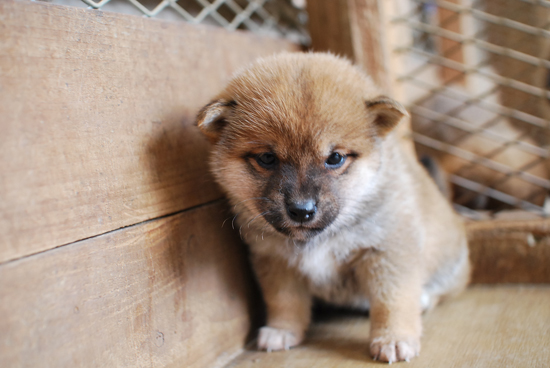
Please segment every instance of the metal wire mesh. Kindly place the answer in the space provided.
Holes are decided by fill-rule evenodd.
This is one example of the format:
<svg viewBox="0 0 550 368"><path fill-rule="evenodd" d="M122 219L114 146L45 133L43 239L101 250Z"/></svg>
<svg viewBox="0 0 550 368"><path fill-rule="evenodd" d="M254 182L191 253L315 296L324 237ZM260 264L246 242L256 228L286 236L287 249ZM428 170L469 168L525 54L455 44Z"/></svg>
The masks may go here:
<svg viewBox="0 0 550 368"><path fill-rule="evenodd" d="M407 106L412 113L413 137L419 155L427 155L438 158L443 169L449 172L457 208L471 216L480 216L471 210L497 211L518 208L546 216L550 211L550 121L550 0L393 0L398 15L392 22L399 36L393 51L402 67L402 73L396 78L403 88Z"/></svg>
<svg viewBox="0 0 550 368"><path fill-rule="evenodd" d="M181 20L195 24L209 24L223 27L229 30L246 30L259 34L281 36L301 44L307 45L310 41L306 26L307 20L307 13L305 9L304 1L292 0L46 0L54 3L73 6L81 6L109 11L152 17L170 20Z"/></svg>

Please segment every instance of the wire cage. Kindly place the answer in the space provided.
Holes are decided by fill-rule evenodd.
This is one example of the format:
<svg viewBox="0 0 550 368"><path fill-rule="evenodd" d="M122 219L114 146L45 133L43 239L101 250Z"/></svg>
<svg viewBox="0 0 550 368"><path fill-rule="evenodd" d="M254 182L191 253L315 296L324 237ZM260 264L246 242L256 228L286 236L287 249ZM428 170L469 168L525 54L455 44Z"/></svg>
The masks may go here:
<svg viewBox="0 0 550 368"><path fill-rule="evenodd" d="M548 215L550 208L548 197L550 186L550 121L550 0L393 0L397 13L391 23L399 36L392 48L392 55L397 58L401 69L396 79L412 117L412 136L418 154L437 158L442 168L449 173L453 200L458 210L467 216L475 218L485 218L503 210L520 209L542 216Z"/></svg>
<svg viewBox="0 0 550 368"><path fill-rule="evenodd" d="M57 4L85 7L102 10L151 17L168 20L184 21L195 24L208 24L222 27L228 30L247 30L257 34L285 37L298 44L309 44L309 36L306 28L307 20L307 14L304 0L166 0L45 0Z"/></svg>

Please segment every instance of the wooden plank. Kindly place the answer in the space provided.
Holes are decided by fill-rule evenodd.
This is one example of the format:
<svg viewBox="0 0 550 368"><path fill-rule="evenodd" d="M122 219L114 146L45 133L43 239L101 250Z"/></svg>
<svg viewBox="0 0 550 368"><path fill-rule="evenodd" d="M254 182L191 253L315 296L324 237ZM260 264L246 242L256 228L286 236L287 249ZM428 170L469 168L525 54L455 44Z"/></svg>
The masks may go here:
<svg viewBox="0 0 550 368"><path fill-rule="evenodd" d="M424 316L424 329L420 356L405 364L407 368L429 368L452 367L485 368L518 367L546 368L550 359L550 351L548 347L548 333L550 329L550 286L515 286L481 287L477 286L469 289L456 299L443 304ZM336 314L332 316L325 316L322 321L315 323L310 330L304 345L285 352L271 353L248 351L226 367L229 368L251 368L255 367L270 368L326 368L330 367L347 368L372 368L385 366L379 362L373 362L368 355L368 345L369 322L366 316Z"/></svg>
<svg viewBox="0 0 550 368"><path fill-rule="evenodd" d="M250 274L243 246L230 226L220 227L227 214L224 203L219 202L175 215L137 225L11 262L0 266L0 367L211 367L236 353L244 344L250 326L251 306Z"/></svg>
<svg viewBox="0 0 550 368"><path fill-rule="evenodd" d="M349 0L319 0L315 1L306 1L308 16L308 25L311 38L311 50L318 52L331 52L337 55L344 56L352 60L356 61L356 51L353 44L349 15Z"/></svg>
<svg viewBox="0 0 550 368"><path fill-rule="evenodd" d="M26 1L0 1L0 166L0 263L201 204L221 197L221 193L210 179L207 167L208 145L193 125L195 113L220 90L234 71L258 57L285 50L295 50L296 46L286 41L257 36L243 32L228 32L217 28L154 20L140 17Z"/></svg>
<svg viewBox="0 0 550 368"><path fill-rule="evenodd" d="M359 65L372 77L376 84L389 92L391 88L391 83L387 69L385 36L382 31L381 25L383 20L379 10L378 0L320 0L307 2L307 7L309 18L309 29L312 41L311 48L315 51L329 51L349 58Z"/></svg>
<svg viewBox="0 0 550 368"><path fill-rule="evenodd" d="M550 219L528 220L521 220L513 218L507 219L500 219L489 221L471 222L467 223L470 252L470 256L473 266L472 283L550 283L550 227Z"/></svg>
<svg viewBox="0 0 550 368"><path fill-rule="evenodd" d="M349 0L350 8L350 24L352 31L355 52L357 63L362 66L372 77L376 84L389 93L393 93L393 82L390 77L390 73L388 69L389 63L389 46L387 36L384 29L385 23L384 17L382 11L382 4L377 0Z"/></svg>

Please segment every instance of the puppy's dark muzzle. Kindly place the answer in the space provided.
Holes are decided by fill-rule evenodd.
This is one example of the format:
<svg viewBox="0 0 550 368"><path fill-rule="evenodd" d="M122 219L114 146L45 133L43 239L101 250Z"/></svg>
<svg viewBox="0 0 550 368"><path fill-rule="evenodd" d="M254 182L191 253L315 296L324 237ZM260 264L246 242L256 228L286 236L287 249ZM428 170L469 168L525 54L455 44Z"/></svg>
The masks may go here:
<svg viewBox="0 0 550 368"><path fill-rule="evenodd" d="M287 202L287 212L290 218L294 221L301 223L305 223L311 221L314 217L317 211L316 203L312 200L305 200L307 201L295 202L288 204Z"/></svg>

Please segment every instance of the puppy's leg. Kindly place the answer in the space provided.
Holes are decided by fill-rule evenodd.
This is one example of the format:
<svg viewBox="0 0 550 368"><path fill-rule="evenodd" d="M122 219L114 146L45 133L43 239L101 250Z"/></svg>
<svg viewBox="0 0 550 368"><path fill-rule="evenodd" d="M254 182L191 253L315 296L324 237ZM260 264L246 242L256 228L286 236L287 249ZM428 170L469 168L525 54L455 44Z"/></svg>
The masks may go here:
<svg viewBox="0 0 550 368"><path fill-rule="evenodd" d="M379 256L375 256L362 267L370 303L370 320L371 324L370 341L370 352L373 359L389 362L408 361L419 354L420 349L421 323L421 307L422 283L418 272L413 268L419 265L413 258L406 263L397 263Z"/></svg>
<svg viewBox="0 0 550 368"><path fill-rule="evenodd" d="M260 329L258 339L258 348L266 351L286 350L301 343L311 318L311 298L302 279L285 262L269 257L253 257L253 263L263 294L267 308L267 325Z"/></svg>
<svg viewBox="0 0 550 368"><path fill-rule="evenodd" d="M445 266L445 272L439 272L432 276L432 279L428 285L426 292L430 293L435 300L442 301L452 298L463 292L470 280L471 274L471 265L469 259L468 249L465 240L464 240L460 254L455 262Z"/></svg>

